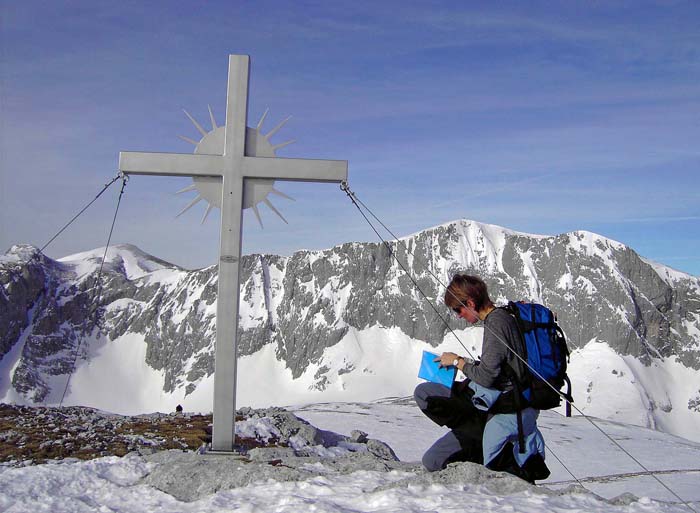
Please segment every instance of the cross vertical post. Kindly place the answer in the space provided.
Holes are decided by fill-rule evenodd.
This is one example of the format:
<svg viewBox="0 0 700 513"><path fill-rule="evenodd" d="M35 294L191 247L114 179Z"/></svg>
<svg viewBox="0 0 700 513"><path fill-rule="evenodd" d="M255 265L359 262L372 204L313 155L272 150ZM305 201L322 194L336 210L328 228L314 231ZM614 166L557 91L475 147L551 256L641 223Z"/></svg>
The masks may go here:
<svg viewBox="0 0 700 513"><path fill-rule="evenodd" d="M338 183L347 181L347 161L261 157L246 154L247 117L250 59L248 55L229 55L229 66L225 134L222 154L180 154L133 152L120 152L119 170L126 174L160 175L201 177L221 176L221 222L216 328L212 445L213 451L230 452L234 450L238 323L243 202L246 179L328 182Z"/></svg>
<svg viewBox="0 0 700 513"><path fill-rule="evenodd" d="M249 57L229 56L229 66L224 154L225 165L222 186L220 248L217 305L212 446L214 451L232 451L235 438L235 409L237 374L237 353L240 269L242 230L243 179L241 171L245 145L248 101L249 73Z"/></svg>

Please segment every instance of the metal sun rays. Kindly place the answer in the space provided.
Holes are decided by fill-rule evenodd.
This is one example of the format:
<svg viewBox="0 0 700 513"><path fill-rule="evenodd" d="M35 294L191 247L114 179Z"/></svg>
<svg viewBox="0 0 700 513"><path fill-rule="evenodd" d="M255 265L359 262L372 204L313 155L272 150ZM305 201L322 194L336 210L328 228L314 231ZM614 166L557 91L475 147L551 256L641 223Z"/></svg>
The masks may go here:
<svg viewBox="0 0 700 513"><path fill-rule="evenodd" d="M262 134L262 126L270 110L266 108L255 128L246 127L245 155L253 157L276 157L276 151L296 141L290 140L274 145L270 143L270 138L276 134L289 120L291 116L284 119L266 134ZM268 196L274 194L293 201L292 197L274 188L274 181L267 179L253 179L245 179L243 195L243 209L251 208L262 228L263 226L258 204L264 203L287 224L287 221L277 208L273 205ZM195 146L194 154L222 155L224 151L225 137L225 127L218 127L212 109L208 106L211 124L211 131L206 131L196 119L183 109L185 114L203 137L198 141L180 134L179 138ZM202 225L213 208L221 206L221 177L206 177L194 176L192 184L176 193L179 194L191 191L197 191L198 195L178 213L178 217L203 200L207 202L207 207L201 221Z"/></svg>

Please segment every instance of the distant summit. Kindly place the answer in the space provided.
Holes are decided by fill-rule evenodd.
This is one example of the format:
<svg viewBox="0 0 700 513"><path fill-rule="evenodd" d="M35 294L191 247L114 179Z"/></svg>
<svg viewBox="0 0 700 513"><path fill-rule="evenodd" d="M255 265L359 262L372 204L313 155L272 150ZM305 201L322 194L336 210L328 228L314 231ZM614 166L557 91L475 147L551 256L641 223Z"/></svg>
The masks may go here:
<svg viewBox="0 0 700 513"><path fill-rule="evenodd" d="M136 246L131 244L117 244L108 248L105 260L105 267L115 271L122 272L127 279L135 279L140 278L150 273L164 269L177 270L185 270L173 264L146 253ZM59 258L58 261L71 267L80 275L88 274L99 269L105 251L103 247Z"/></svg>

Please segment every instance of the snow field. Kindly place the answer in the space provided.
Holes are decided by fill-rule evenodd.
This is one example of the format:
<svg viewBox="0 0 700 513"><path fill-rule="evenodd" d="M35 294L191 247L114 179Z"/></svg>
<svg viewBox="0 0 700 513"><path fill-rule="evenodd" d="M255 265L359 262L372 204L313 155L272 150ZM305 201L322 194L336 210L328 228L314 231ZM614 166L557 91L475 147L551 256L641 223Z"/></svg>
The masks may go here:
<svg viewBox="0 0 700 513"><path fill-rule="evenodd" d="M171 496L139 482L155 466L134 454L122 458L110 457L89 461L70 461L18 468L0 467L0 510L10 513L112 511L117 513L164 512L174 513L239 511L250 512L287 512L310 511L323 513L378 512L462 512L517 511L526 513L548 511L627 512L681 512L689 510L680 504L658 502L665 492L648 476L621 476L585 482L589 490L607 497L630 493L642 497L638 500L622 497L610 503L582 490L547 491L568 486L552 484L513 492L505 480L489 478L481 483L443 481L430 484L397 484L404 479L416 479L412 472L357 471L342 475L331 472L299 482L262 481L245 487L222 491L191 503L179 502ZM341 433L358 428L390 444L399 455L408 455L432 443L444 430L427 419L408 401L383 401L372 403L328 403L300 406L294 412L323 430L338 426ZM694 508L700 506L700 491L697 486L699 471L682 473L683 468L692 468L700 459L700 445L653 431L601 421L616 438L632 449L645 451L645 463L656 469L669 469L675 472L660 476L684 499L694 501ZM633 466L625 465L621 455L598 441L599 434L582 418L565 419L552 412L544 412L540 419L547 440L576 472L580 479L634 470ZM239 424L242 433L263 435L266 429L272 431L263 418ZM571 479L551 458L547 460L554 473L549 483ZM322 470L323 462L314 465Z"/></svg>
<svg viewBox="0 0 700 513"><path fill-rule="evenodd" d="M587 415L655 429L700 442L700 413L688 409L688 401L697 395L700 389L696 371L685 366L675 358L653 359L651 366L646 367L634 357L623 357L614 352L608 344L594 340L572 353L568 373L571 380L575 406ZM565 409L562 405L557 411L563 414ZM572 410L573 415L577 415L576 410Z"/></svg>

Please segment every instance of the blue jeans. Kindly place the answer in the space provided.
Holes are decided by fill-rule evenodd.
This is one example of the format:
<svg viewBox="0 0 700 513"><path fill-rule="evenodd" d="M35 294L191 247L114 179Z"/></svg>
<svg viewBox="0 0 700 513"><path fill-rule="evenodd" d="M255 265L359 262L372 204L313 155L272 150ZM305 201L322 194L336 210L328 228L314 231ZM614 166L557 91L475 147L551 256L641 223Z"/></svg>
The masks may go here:
<svg viewBox="0 0 700 513"><path fill-rule="evenodd" d="M427 450L422 459L422 463L428 471L437 471L443 469L447 460L452 456L461 451L462 449L459 441L453 432L450 431L440 438ZM430 382L425 382L418 385L414 392L414 398L419 408L425 412L427 409L427 397L442 397L449 398L451 393L450 389L443 385Z"/></svg>

